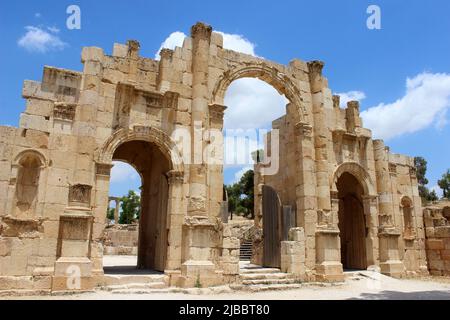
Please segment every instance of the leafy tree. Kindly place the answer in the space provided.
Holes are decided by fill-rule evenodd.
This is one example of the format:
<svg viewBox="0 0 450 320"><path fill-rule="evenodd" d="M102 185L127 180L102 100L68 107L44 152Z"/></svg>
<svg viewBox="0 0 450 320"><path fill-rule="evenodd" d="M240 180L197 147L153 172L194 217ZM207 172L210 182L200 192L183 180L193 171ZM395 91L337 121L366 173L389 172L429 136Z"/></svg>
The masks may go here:
<svg viewBox="0 0 450 320"><path fill-rule="evenodd" d="M239 215L249 216L250 218L254 218L254 190L253 188L254 184L253 177L254 179L254 174L253 170L247 170L241 178L239 182L226 186L226 188L228 195L228 208L230 212L235 213Z"/></svg>
<svg viewBox="0 0 450 320"><path fill-rule="evenodd" d="M107 215L107 219L112 220L114 220L114 215L115 209L113 208L108 208Z"/></svg>
<svg viewBox="0 0 450 320"><path fill-rule="evenodd" d="M426 186L427 183L428 185L428 180L425 175L426 175L427 167L427 161L422 157L415 157L414 159L414 163L416 170L416 174L418 182L418 186L419 194L422 199L422 202L425 203L431 201L436 201L438 198L435 191L434 190L430 192L430 191Z"/></svg>
<svg viewBox="0 0 450 320"><path fill-rule="evenodd" d="M121 207L122 211L119 218L119 223L122 224L128 224L132 223L134 219L139 219L140 213L140 196L136 194L133 190L130 190L127 196L123 196L121 199Z"/></svg>
<svg viewBox="0 0 450 320"><path fill-rule="evenodd" d="M428 193L427 200L428 201L435 201L439 200L439 198L436 193L435 190L432 190L432 191Z"/></svg>
<svg viewBox="0 0 450 320"><path fill-rule="evenodd" d="M426 175L427 167L427 161L422 157L415 157L414 160L414 164L416 169L416 173L419 185L426 186L424 185L428 184L428 181L425 176Z"/></svg>
<svg viewBox="0 0 450 320"><path fill-rule="evenodd" d="M241 189L243 197L242 197L241 201L242 205L246 210L247 215L249 215L253 220L254 216L254 171L252 170L247 170L243 175L240 180Z"/></svg>
<svg viewBox="0 0 450 320"><path fill-rule="evenodd" d="M438 184L439 186L443 191L443 197L449 199L450 201L450 169L448 169L447 172L442 175L442 179L438 180Z"/></svg>

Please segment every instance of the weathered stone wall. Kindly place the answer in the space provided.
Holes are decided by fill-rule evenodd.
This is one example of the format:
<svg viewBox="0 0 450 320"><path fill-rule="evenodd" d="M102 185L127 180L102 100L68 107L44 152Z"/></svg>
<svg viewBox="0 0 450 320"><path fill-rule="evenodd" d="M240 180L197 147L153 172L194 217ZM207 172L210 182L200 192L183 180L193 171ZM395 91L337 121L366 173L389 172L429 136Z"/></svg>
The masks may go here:
<svg viewBox="0 0 450 320"><path fill-rule="evenodd" d="M138 232L139 228L137 224L127 225L111 225L105 229L103 237L103 255L137 255L138 241Z"/></svg>
<svg viewBox="0 0 450 320"><path fill-rule="evenodd" d="M0 127L0 274L1 288L9 288L18 276L28 277L22 287L35 288L35 282L45 290L67 290L68 271L79 267L82 285L74 290L92 288L103 275L101 238L106 225L110 172L113 160L128 161L137 168L147 187L142 190L152 201L146 204L158 212L151 220L159 227L141 222L140 227L156 240L149 241L151 257L140 254L141 260L169 274L172 285L193 286L200 276L203 285L222 284L224 268L236 272L235 260L222 259L227 253L234 257L235 241L224 238L220 218L223 196L223 142L220 135L223 125L225 91L233 80L246 77L260 78L289 99L286 116L274 121L274 128L280 128L281 144L279 171L275 176L256 174L255 194L256 228L261 228L261 184L272 184L279 194L283 205L291 205L296 214L296 227L303 227L305 248L305 272L309 278L328 280L342 277L338 221L339 200L336 182L345 173L353 174L364 190L362 198L367 234L366 239L367 265L380 265L382 272L395 276L426 270L422 212L411 158L391 154L382 141L372 139L370 130L363 128L358 102L350 102L345 109L339 108L339 98L332 95L320 61L305 62L295 59L285 65L224 49L222 36L203 23L195 24L181 47L162 50L160 61L139 56L138 41L115 44L111 56L98 47L84 47L81 56L84 69L80 72L45 66L42 81L25 81L23 88L26 107L21 116L19 128ZM142 141L142 146L153 150L151 159L135 159L129 154L121 156L121 146ZM198 143L182 137L182 130L193 139L209 128L214 132ZM167 190L165 195L153 186L161 182Z"/></svg>
<svg viewBox="0 0 450 320"><path fill-rule="evenodd" d="M426 252L428 260L428 266L430 274L440 276L444 275L449 277L450 273L450 201L444 202L444 201L435 205L429 206L424 209L424 215L426 235Z"/></svg>

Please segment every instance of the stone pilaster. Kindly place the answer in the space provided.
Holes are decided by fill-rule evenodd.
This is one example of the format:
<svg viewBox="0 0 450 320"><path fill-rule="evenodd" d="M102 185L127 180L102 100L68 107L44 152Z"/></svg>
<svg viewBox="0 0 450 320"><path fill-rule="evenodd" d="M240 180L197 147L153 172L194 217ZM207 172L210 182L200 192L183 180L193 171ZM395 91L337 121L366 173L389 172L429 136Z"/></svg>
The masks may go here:
<svg viewBox="0 0 450 320"><path fill-rule="evenodd" d="M297 142L298 153L298 184L296 187L296 216L297 225L304 228L306 247L306 254L305 263L307 268L306 272L311 274L316 264L315 251L315 235L317 220L316 180L314 158L315 157L312 133L312 126L306 123L300 122L295 125L295 138Z"/></svg>
<svg viewBox="0 0 450 320"><path fill-rule="evenodd" d="M209 126L208 115L209 117L208 102L208 87L209 49L210 45L212 28L204 23L198 23L191 28L192 48L192 108L192 131L191 152L190 177L190 190L188 208L188 213L193 216L204 215L208 215L207 208L208 197L207 182L207 166L203 160L203 152L205 145L203 138L203 131Z"/></svg>
<svg viewBox="0 0 450 320"><path fill-rule="evenodd" d="M394 214L393 209L393 196L391 188L391 182L389 170L388 151L382 140L374 140L374 155L378 196L379 220L379 228L378 235L379 239L380 263L381 272L388 275L398 277L402 275L404 271L404 267L399 255L399 238L401 234L394 224L393 219Z"/></svg>

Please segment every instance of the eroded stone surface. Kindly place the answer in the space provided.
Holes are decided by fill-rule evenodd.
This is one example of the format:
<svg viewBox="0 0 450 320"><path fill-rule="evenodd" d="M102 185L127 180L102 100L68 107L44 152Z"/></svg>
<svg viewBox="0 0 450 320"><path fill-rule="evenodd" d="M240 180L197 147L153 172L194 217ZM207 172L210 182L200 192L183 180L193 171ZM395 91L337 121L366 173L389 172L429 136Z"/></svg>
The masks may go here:
<svg viewBox="0 0 450 320"><path fill-rule="evenodd" d="M340 281L342 277L342 244L340 240L339 212L346 204L344 197L356 194L348 208L359 206L360 230L365 243L357 243L364 254L358 257L363 267L378 266L386 274L397 276L427 272L427 263L423 215L412 158L391 153L382 141L372 139L370 130L364 128L359 113L359 103L351 101L345 109L339 108L339 97L333 96L323 73L324 63L319 61L304 62L297 59L286 65L224 49L222 36L203 23L197 23L181 48L163 50L159 61L139 56L139 43L131 40L126 44L114 44L113 55L107 55L101 48L87 47L82 50L83 72L45 67L42 82L25 81L22 92L27 104L18 128L0 127L0 281L0 289L87 290L102 282L102 236L105 228L111 164L113 160L129 161L143 177L143 213L139 226L143 241L138 246L138 265L166 272L169 285L192 287L239 282L239 240L228 225L220 221L223 200L222 152L210 152L218 162L205 163L201 149L187 153L173 136L175 130L184 130L193 136L199 128L222 130L225 92L232 81L245 77L258 78L270 84L289 100L285 116L273 121L273 128L279 130L280 144L279 170L273 175L265 175L263 162L255 165L255 225L251 234L254 244L252 262L261 263L263 250L261 186L265 184L276 190L281 206L290 206L294 214L292 237L280 244L282 269L306 280ZM347 183L340 183L347 175L357 182L358 188L352 191ZM221 150L221 139L209 139L205 143ZM10 284L9 277L25 277L26 281ZM78 269L81 273L79 283L70 278ZM434 236L446 233L433 225ZM440 247L437 242L430 239L427 247ZM274 130L269 134L269 143L276 137ZM351 210L346 209L342 217L347 220Z"/></svg>

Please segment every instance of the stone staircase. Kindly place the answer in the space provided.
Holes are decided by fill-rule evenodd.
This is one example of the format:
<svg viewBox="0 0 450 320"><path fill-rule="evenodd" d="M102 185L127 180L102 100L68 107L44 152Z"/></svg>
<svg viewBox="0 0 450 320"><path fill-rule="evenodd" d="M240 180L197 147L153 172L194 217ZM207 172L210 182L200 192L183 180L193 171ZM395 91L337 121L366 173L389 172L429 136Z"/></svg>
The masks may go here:
<svg viewBox="0 0 450 320"><path fill-rule="evenodd" d="M270 290L283 290L300 288L301 284L289 274L281 272L281 270L277 268L266 268L249 264L248 264L240 268L241 283L230 285L231 289L238 290L256 292Z"/></svg>
<svg viewBox="0 0 450 320"><path fill-rule="evenodd" d="M133 294L140 294L162 292L166 292L168 287L167 284L168 280L167 276L163 274L129 275L117 275L107 274L109 275L104 275L103 280L98 289L100 290L109 291L116 294L128 293Z"/></svg>
<svg viewBox="0 0 450 320"><path fill-rule="evenodd" d="M240 261L249 261L251 260L252 252L252 241L250 240L243 240L240 245Z"/></svg>

